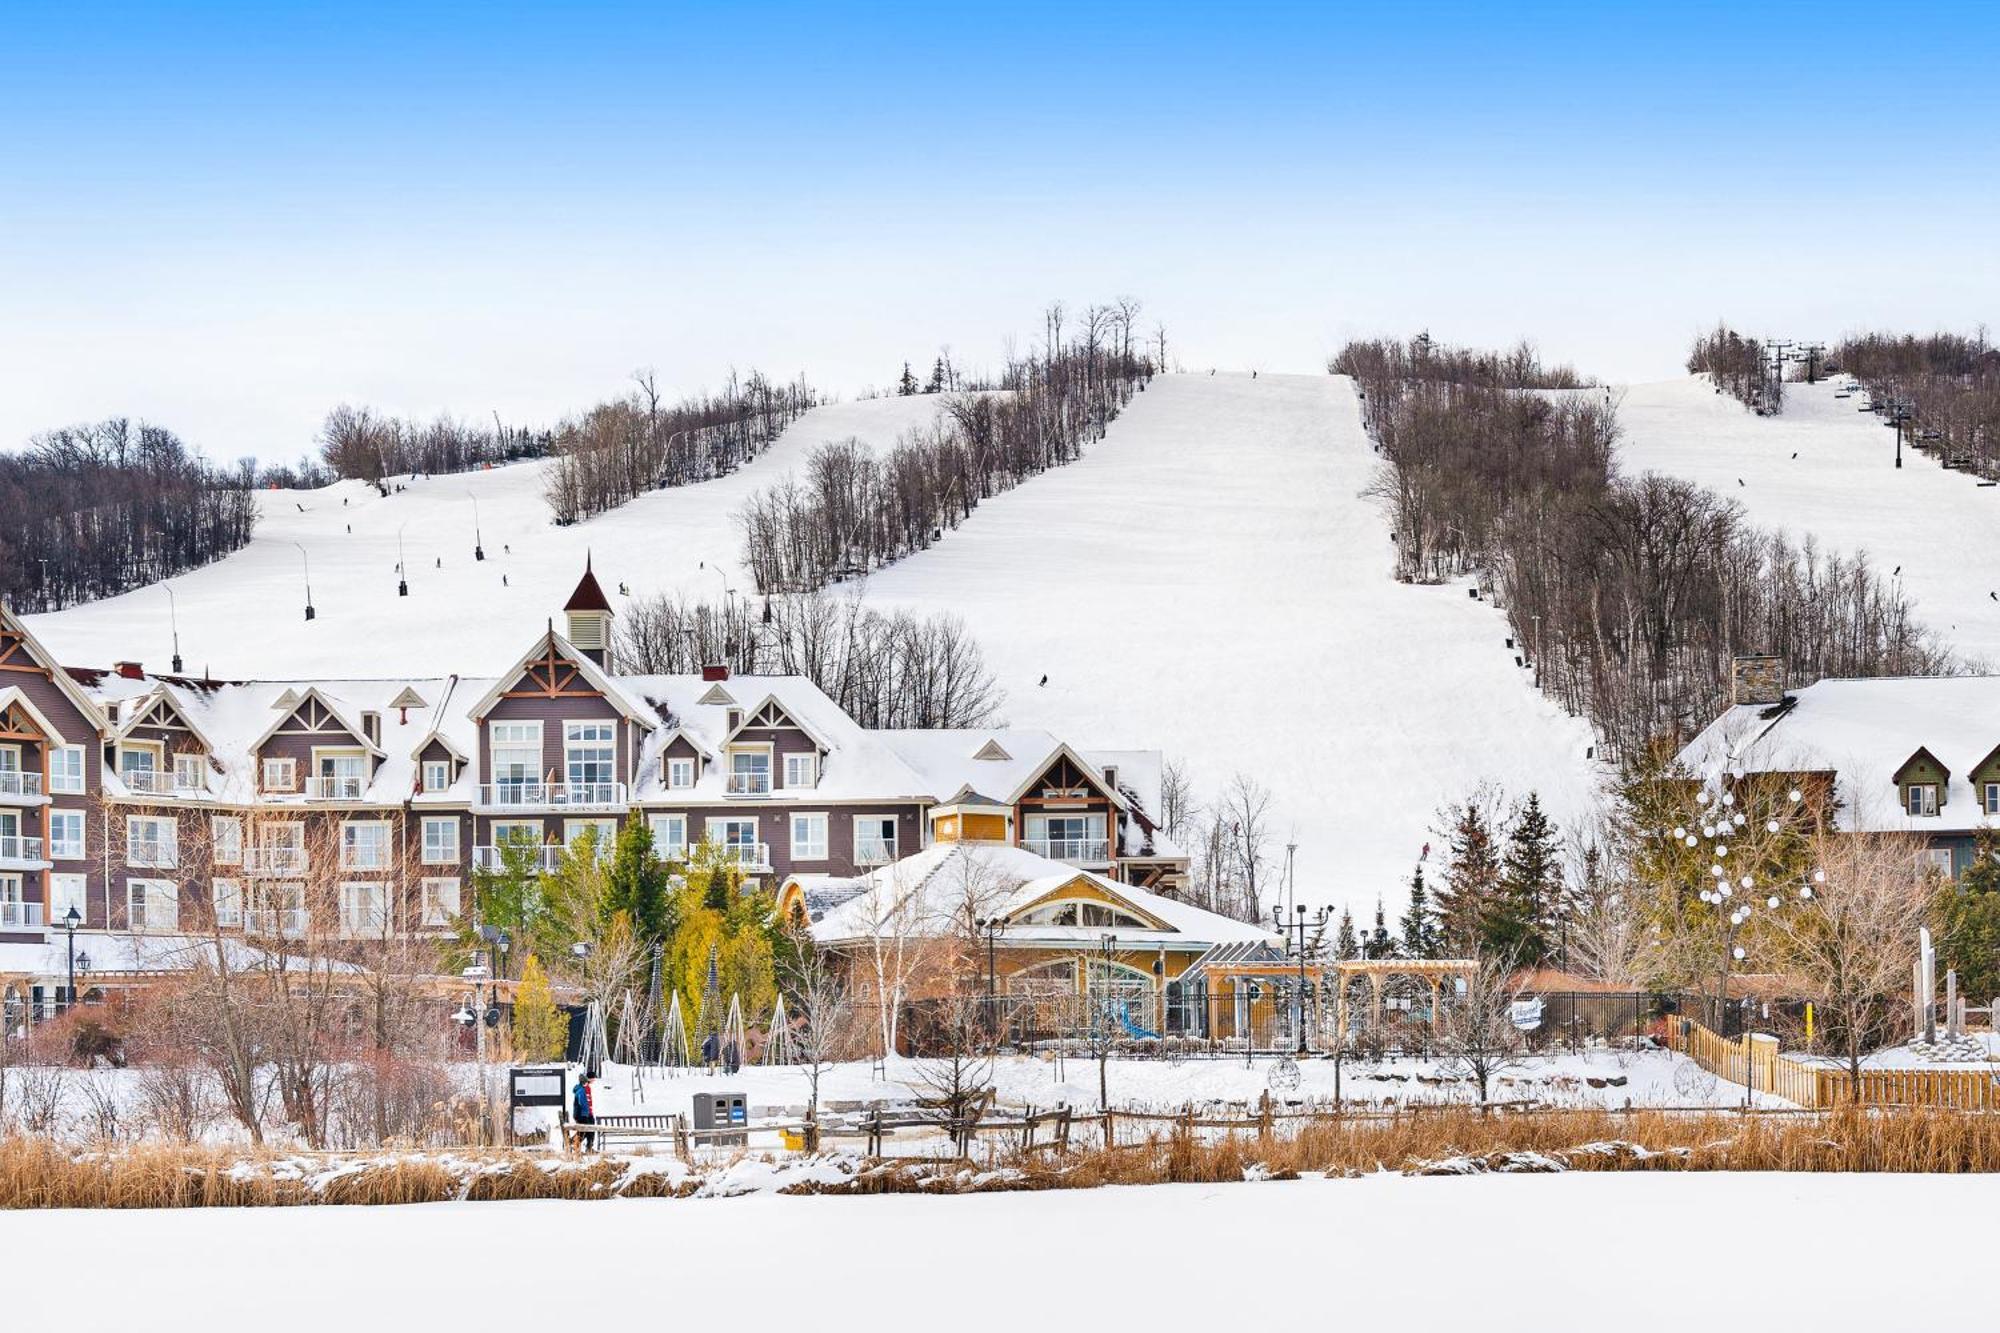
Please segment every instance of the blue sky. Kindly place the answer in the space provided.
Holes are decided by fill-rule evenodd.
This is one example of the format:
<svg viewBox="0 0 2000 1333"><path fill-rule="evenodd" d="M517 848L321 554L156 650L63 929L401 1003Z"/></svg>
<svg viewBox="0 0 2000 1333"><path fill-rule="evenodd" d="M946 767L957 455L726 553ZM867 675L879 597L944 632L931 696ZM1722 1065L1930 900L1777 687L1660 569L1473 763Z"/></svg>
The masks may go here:
<svg viewBox="0 0 2000 1333"><path fill-rule="evenodd" d="M1313 370L1350 334L1429 329L1458 341L1532 339L1604 377L1666 377L1694 331L1722 316L1753 332L1828 337L1856 327L1971 328L1998 309L1996 81L2000 7L1799 5L1267 5L1250 12L1165 3L1099 6L504 5L0 7L0 448L65 421L125 412L170 424L217 456L296 457L334 402L542 421L611 393L640 365L690 389L751 364L851 393L948 344L972 365L997 363L1010 333L1025 345L1044 301L1140 296L1185 365Z"/></svg>

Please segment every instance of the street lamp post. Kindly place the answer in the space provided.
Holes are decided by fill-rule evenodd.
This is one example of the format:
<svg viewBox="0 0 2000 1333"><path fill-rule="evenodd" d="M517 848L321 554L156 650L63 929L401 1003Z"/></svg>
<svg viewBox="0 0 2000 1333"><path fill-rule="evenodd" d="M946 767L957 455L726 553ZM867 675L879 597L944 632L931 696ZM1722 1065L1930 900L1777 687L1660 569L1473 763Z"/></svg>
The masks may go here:
<svg viewBox="0 0 2000 1333"><path fill-rule="evenodd" d="M308 621L314 620L316 614L311 593L309 557L302 543L292 542L301 555L304 574L305 604L304 619Z"/></svg>
<svg viewBox="0 0 2000 1333"><path fill-rule="evenodd" d="M1294 951L1297 963L1297 992L1295 1002L1296 1052L1302 1056L1309 1052L1306 1021L1307 973L1308 950L1306 942L1308 929L1322 930L1332 918L1332 905L1323 906L1319 912L1310 916L1304 904L1294 904L1294 920L1288 923L1283 916L1282 910L1273 906L1274 926L1287 937L1288 947Z"/></svg>
<svg viewBox="0 0 2000 1333"><path fill-rule="evenodd" d="M77 960L75 941L76 930L82 923L82 918L73 904L62 919L67 936L68 964L67 988L63 1013L75 1004Z"/></svg>

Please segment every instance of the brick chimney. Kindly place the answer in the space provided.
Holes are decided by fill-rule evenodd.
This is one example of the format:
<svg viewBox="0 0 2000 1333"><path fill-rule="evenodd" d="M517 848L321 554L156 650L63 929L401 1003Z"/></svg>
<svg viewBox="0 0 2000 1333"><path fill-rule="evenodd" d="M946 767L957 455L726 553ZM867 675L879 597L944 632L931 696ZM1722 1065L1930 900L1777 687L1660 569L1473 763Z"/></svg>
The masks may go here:
<svg viewBox="0 0 2000 1333"><path fill-rule="evenodd" d="M703 666L701 670L701 679L705 682L718 682L727 681L730 676L730 669L726 664L716 663L710 663Z"/></svg>
<svg viewBox="0 0 2000 1333"><path fill-rule="evenodd" d="M134 680L142 679L144 674L142 664L136 661L119 661L114 664L114 670L119 677Z"/></svg>
<svg viewBox="0 0 2000 1333"><path fill-rule="evenodd" d="M1784 700L1782 658L1770 655L1750 655L1733 657L1731 668L1731 704L1736 705L1776 705Z"/></svg>

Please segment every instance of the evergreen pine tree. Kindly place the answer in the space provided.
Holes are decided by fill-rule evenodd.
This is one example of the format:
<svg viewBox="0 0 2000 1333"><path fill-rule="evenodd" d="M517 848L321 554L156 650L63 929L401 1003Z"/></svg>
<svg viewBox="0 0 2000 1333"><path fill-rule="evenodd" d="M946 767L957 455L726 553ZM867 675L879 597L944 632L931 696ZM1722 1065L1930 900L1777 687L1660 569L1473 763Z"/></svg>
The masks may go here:
<svg viewBox="0 0 2000 1333"><path fill-rule="evenodd" d="M1520 966L1536 966L1548 961L1563 922L1565 905L1556 834L1535 793L1530 793L1509 835L1500 881L1500 890L1484 917L1482 935L1487 951L1513 960Z"/></svg>
<svg viewBox="0 0 2000 1333"><path fill-rule="evenodd" d="M618 831L601 908L606 919L619 910L627 913L636 936L648 945L660 942L671 932L670 899L667 868L655 853L652 835L644 819L635 815Z"/></svg>
<svg viewBox="0 0 2000 1333"><path fill-rule="evenodd" d="M1373 960L1385 959L1394 955L1394 945L1387 927L1383 903L1378 894L1378 899L1373 927L1364 945L1363 951L1366 958Z"/></svg>
<svg viewBox="0 0 2000 1333"><path fill-rule="evenodd" d="M1945 966L1958 970L1961 993L1981 997L2000 995L2000 832L1985 828L1976 834L1973 860L1955 884L1949 884L1938 899L1939 953Z"/></svg>
<svg viewBox="0 0 2000 1333"><path fill-rule="evenodd" d="M923 391L927 394L934 394L943 391L945 380L945 369L943 361L940 356L934 363L930 378Z"/></svg>
<svg viewBox="0 0 2000 1333"><path fill-rule="evenodd" d="M1483 943L1482 922L1499 890L1499 864L1489 828L1476 803L1470 802L1460 808L1450 836L1450 857L1443 883L1437 893L1440 948L1446 956L1464 958L1475 956Z"/></svg>
<svg viewBox="0 0 2000 1333"><path fill-rule="evenodd" d="M898 387L897 391L899 396L912 396L918 393L919 386L911 370L910 364L906 361L903 365L902 374L898 382Z"/></svg>
<svg viewBox="0 0 2000 1333"><path fill-rule="evenodd" d="M568 1025L564 1016L554 1003L550 983L536 956L530 952L525 960L513 1007L512 1034L516 1058L530 1061L548 1061L562 1059L567 1045Z"/></svg>
<svg viewBox="0 0 2000 1333"><path fill-rule="evenodd" d="M709 910L725 913L729 910L735 899L735 877L726 861L718 859L708 873L703 906Z"/></svg>
<svg viewBox="0 0 2000 1333"><path fill-rule="evenodd" d="M1338 960L1346 960L1358 957L1360 951L1351 911L1343 908L1334 948Z"/></svg>
<svg viewBox="0 0 2000 1333"><path fill-rule="evenodd" d="M1438 953L1438 927L1424 878L1423 867L1420 862L1414 870L1410 885L1410 899L1401 922L1401 945L1403 956L1414 959L1435 959Z"/></svg>

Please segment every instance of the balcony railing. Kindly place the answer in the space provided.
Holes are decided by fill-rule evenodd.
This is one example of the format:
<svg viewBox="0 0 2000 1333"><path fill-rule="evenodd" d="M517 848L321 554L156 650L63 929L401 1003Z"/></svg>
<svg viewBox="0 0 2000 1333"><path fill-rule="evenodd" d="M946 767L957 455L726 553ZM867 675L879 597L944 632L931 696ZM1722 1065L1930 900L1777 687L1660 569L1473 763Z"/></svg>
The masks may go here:
<svg viewBox="0 0 2000 1333"><path fill-rule="evenodd" d="M1050 859L1077 865L1094 865L1107 864L1112 858L1108 839L1074 839L1024 838L1022 844L1027 849Z"/></svg>
<svg viewBox="0 0 2000 1333"><path fill-rule="evenodd" d="M734 796L757 796L768 795L772 789L770 775L766 773L733 773L728 776L726 787L727 794Z"/></svg>
<svg viewBox="0 0 2000 1333"><path fill-rule="evenodd" d="M525 780L486 784L481 787L481 804L490 807L513 809L536 809L623 808L627 803L627 785L619 782L553 783Z"/></svg>
<svg viewBox="0 0 2000 1333"><path fill-rule="evenodd" d="M898 845L896 841L877 838L863 838L856 841L855 858L857 865L867 867L886 865L898 860Z"/></svg>
<svg viewBox="0 0 2000 1333"><path fill-rule="evenodd" d="M42 773L12 770L0 770L0 799L15 798L31 798L43 796L44 791Z"/></svg>
<svg viewBox="0 0 2000 1333"><path fill-rule="evenodd" d="M247 873L265 875L301 875L307 870L308 860L305 850L299 847L265 845L245 847L242 851L242 867Z"/></svg>
<svg viewBox="0 0 2000 1333"><path fill-rule="evenodd" d="M532 844L515 847L475 846L472 853L472 864L475 869L496 873L506 868L505 853L514 851L518 861L520 853L525 853L529 867L540 873L551 873L556 871L563 848L552 844Z"/></svg>
<svg viewBox="0 0 2000 1333"><path fill-rule="evenodd" d="M20 929L39 928L43 923L44 904L37 902L0 901L0 929Z"/></svg>
<svg viewBox="0 0 2000 1333"><path fill-rule="evenodd" d="M199 793L204 789L199 783L192 784L182 781L178 773L162 770L122 770L118 775L129 791L135 794L154 795L183 795Z"/></svg>
<svg viewBox="0 0 2000 1333"><path fill-rule="evenodd" d="M308 800L349 801L361 801L369 780L359 776L314 776L306 779L304 794Z"/></svg>
<svg viewBox="0 0 2000 1333"><path fill-rule="evenodd" d="M0 837L0 861L43 861L44 839L37 837L7 835Z"/></svg>
<svg viewBox="0 0 2000 1333"><path fill-rule="evenodd" d="M248 934L290 938L302 938L310 931L311 912L304 909L253 909L243 912L243 928Z"/></svg>
<svg viewBox="0 0 2000 1333"><path fill-rule="evenodd" d="M771 866L768 844L724 843L719 848L722 857L746 869L768 870Z"/></svg>

